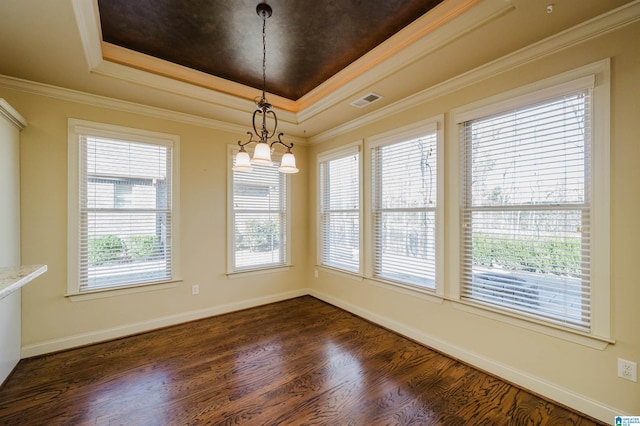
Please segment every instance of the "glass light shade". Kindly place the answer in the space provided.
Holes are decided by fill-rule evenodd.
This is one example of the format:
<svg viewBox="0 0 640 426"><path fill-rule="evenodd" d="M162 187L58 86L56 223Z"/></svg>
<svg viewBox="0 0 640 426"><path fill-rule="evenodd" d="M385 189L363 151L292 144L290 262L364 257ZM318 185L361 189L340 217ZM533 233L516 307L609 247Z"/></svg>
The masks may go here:
<svg viewBox="0 0 640 426"><path fill-rule="evenodd" d="M283 173L296 173L300 170L296 166L295 158L293 154L288 152L283 155L280 166L278 170Z"/></svg>
<svg viewBox="0 0 640 426"><path fill-rule="evenodd" d="M269 166L273 164L271 157L271 150L269 145L265 142L261 142L256 145L253 155L252 163L259 165L265 165Z"/></svg>
<svg viewBox="0 0 640 426"><path fill-rule="evenodd" d="M241 151L236 154L235 160L235 164L232 169L235 171L252 171L253 169L251 165L250 158L249 154L245 151Z"/></svg>

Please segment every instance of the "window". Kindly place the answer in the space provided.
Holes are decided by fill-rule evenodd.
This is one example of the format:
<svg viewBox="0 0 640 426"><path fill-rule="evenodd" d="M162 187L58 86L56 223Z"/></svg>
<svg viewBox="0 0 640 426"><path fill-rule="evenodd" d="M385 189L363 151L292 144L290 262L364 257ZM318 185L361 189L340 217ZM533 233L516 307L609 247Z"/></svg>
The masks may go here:
<svg viewBox="0 0 640 426"><path fill-rule="evenodd" d="M608 229L608 216L599 212L608 210L608 184L608 168L608 139L594 141L594 126L600 115L594 113L594 76L592 75L464 114L459 118L462 177L462 258L461 299L477 304L589 333L593 330L594 282L608 291L608 237L602 234L602 229ZM606 246L599 249L607 258L598 261L594 251L596 239ZM597 334L608 335L601 316ZM600 292L599 303L608 304L608 297ZM602 145L594 151L595 141ZM599 133L603 126L598 121Z"/></svg>
<svg viewBox="0 0 640 426"><path fill-rule="evenodd" d="M238 272L256 269L284 266L288 264L287 241L287 230L288 226L287 211L287 175L279 172L277 166L265 166L253 165L253 171L248 172L231 170L231 177L230 242L230 272ZM231 151L230 156L234 162L236 157Z"/></svg>
<svg viewBox="0 0 640 426"><path fill-rule="evenodd" d="M320 228L320 264L330 267L356 273L360 273L360 245L361 237L360 222L360 145L324 155L319 157L320 165L320 216L319 220Z"/></svg>
<svg viewBox="0 0 640 426"><path fill-rule="evenodd" d="M176 275L176 221L174 199L174 170L177 137L74 120L70 120L70 187L69 196L73 207L70 211L70 268L70 293L75 293L172 281Z"/></svg>
<svg viewBox="0 0 640 426"><path fill-rule="evenodd" d="M437 143L438 137L435 123L409 131L402 132L370 142L371 155L372 211L371 215L373 248L372 265L372 277L423 288L436 289L436 240L437 162Z"/></svg>

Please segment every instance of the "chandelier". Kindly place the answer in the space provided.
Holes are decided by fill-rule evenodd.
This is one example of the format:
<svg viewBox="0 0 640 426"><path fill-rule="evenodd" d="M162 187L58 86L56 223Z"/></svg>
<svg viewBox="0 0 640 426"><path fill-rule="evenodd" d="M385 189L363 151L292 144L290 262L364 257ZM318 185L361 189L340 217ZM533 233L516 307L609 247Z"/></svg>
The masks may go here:
<svg viewBox="0 0 640 426"><path fill-rule="evenodd" d="M247 142L238 141L241 150L236 154L235 160L234 171L253 171L252 164L270 166L274 164L271 158L271 154L274 149L274 145L278 144L283 146L288 150L282 157L278 170L283 173L297 173L298 169L295 162L295 157L291 151L294 143L288 144L280 140L284 133L278 133L276 140L270 141L276 134L278 121L275 113L272 109L272 105L266 100L266 19L272 15L272 8L267 4L263 2L256 6L256 11L263 21L262 33L263 49L263 60L262 64L263 80L262 96L254 98L257 108L253 113L252 122L254 132L248 131L249 139ZM249 158L249 153L245 150L245 146L252 143L257 143L253 154L253 158ZM273 128L270 132L267 128L266 121L269 114L274 122ZM256 122L256 118L262 121L258 129Z"/></svg>

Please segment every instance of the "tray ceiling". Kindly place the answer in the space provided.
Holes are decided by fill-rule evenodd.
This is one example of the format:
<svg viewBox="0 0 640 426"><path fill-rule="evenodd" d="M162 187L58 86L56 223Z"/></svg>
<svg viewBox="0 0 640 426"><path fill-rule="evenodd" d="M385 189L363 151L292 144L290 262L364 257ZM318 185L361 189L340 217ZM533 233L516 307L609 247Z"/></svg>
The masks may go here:
<svg viewBox="0 0 640 426"><path fill-rule="evenodd" d="M99 14L103 41L118 46L227 80L258 89L262 89L262 19L255 11L258 1L236 0L98 0ZM299 99L412 22L439 4L443 0L387 0L383 1L331 0L276 0L268 2L273 9L273 16L266 21L267 60L266 71L267 91L291 100Z"/></svg>

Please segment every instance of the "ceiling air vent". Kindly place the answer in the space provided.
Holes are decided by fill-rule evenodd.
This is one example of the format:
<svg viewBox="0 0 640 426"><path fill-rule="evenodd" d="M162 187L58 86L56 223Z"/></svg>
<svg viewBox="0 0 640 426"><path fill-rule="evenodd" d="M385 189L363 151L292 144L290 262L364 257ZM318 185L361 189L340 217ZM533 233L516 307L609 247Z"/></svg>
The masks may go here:
<svg viewBox="0 0 640 426"><path fill-rule="evenodd" d="M381 99L382 99L382 96L372 92L352 102L351 105L356 106L354 107L362 108L368 105Z"/></svg>

